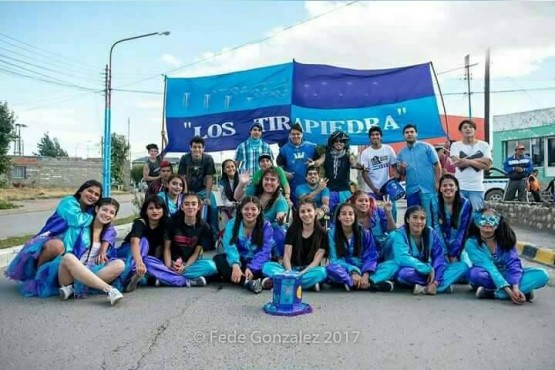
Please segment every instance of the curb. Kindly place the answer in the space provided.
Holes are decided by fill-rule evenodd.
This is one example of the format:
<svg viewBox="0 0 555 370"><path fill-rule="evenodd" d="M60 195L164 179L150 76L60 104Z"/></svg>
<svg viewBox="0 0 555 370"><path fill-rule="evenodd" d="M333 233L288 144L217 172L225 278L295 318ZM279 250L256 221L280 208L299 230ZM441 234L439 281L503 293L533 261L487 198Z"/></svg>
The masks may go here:
<svg viewBox="0 0 555 370"><path fill-rule="evenodd" d="M555 268L555 250L553 249L544 248L525 242L517 242L517 249L520 255L534 262L540 263L546 265L550 267Z"/></svg>
<svg viewBox="0 0 555 370"><path fill-rule="evenodd" d="M13 247L2 249L0 251L0 268L5 268L24 245L19 245ZM118 235L123 236L127 235L131 229L132 223L115 226L116 231Z"/></svg>

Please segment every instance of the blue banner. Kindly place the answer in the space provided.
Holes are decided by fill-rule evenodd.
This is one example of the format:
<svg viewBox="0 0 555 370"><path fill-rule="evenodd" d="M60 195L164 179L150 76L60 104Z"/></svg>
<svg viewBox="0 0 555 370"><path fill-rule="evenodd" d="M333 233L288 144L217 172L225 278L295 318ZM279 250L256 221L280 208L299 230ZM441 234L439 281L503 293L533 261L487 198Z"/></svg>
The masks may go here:
<svg viewBox="0 0 555 370"><path fill-rule="evenodd" d="M168 78L166 86L166 123L168 135L167 152L185 152L189 150L189 140L196 135L204 136L207 151L234 150L240 143L248 138L250 128L255 121L263 125L264 130L263 139L269 143L286 143L291 122L297 122L303 127L306 139L319 144L325 144L330 133L337 129L348 131L353 145L365 145L369 143L367 132L371 126L379 125L384 133L384 142L403 142L402 127L410 122L417 125L420 139L445 136L439 116L429 64L381 70L356 70L323 65L315 65L293 62L284 64L215 76L195 78Z"/></svg>

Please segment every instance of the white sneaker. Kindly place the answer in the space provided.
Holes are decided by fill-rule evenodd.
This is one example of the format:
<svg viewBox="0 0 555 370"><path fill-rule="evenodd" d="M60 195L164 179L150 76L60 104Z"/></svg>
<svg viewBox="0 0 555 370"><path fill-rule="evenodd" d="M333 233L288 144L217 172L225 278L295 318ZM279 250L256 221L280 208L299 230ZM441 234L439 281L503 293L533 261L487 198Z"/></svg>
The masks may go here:
<svg viewBox="0 0 555 370"><path fill-rule="evenodd" d="M350 292L351 290L349 285L348 284L344 284L344 287L347 292Z"/></svg>
<svg viewBox="0 0 555 370"><path fill-rule="evenodd" d="M63 286L59 288L59 294L61 299L64 300L68 300L73 294L74 296L74 290L73 285L69 285L67 286Z"/></svg>
<svg viewBox="0 0 555 370"><path fill-rule="evenodd" d="M137 287L142 278L142 276L141 276L136 273L131 277L131 278L129 282L125 288L125 292L130 292L134 291Z"/></svg>
<svg viewBox="0 0 555 370"><path fill-rule="evenodd" d="M123 298L123 294L117 289L113 287L108 291L107 296L108 294L108 299L113 307L119 300Z"/></svg>
<svg viewBox="0 0 555 370"><path fill-rule="evenodd" d="M316 292L320 292L321 288L319 283L316 283L313 288L314 291Z"/></svg>
<svg viewBox="0 0 555 370"><path fill-rule="evenodd" d="M421 285L417 284L416 283L413 290L413 294L416 295L421 295L425 294L425 287Z"/></svg>

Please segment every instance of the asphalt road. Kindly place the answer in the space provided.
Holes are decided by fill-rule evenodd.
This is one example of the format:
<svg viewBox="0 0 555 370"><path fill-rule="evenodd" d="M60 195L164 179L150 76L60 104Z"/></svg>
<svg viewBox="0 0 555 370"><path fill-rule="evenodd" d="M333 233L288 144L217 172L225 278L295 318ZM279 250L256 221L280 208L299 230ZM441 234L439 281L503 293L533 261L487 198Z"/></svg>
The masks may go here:
<svg viewBox="0 0 555 370"><path fill-rule="evenodd" d="M466 286L457 286L454 295L415 297L407 290L390 293L347 292L337 289L305 293L304 302L311 304L314 310L311 314L295 317L273 317L262 312L262 306L272 298L268 291L256 296L235 286L214 284L201 288L141 288L129 294L113 308L101 296L63 302L56 297L46 299L24 298L19 295L13 282L0 278L0 332L2 339L0 350L0 368L5 370L49 368L66 369L217 369L254 368L258 369L289 368L299 369L320 368L332 369L355 368L396 369L553 369L553 351L555 340L555 289L548 287L536 293L536 302L519 307L505 301L476 300Z"/></svg>
<svg viewBox="0 0 555 370"><path fill-rule="evenodd" d="M53 213L60 199L47 199L41 200L14 202L23 206L20 208L0 211L0 239L4 239L10 237L28 235L38 232L45 222ZM135 209L131 202L134 197L130 194L121 194L113 196L120 202L120 210L117 216L123 218L134 214Z"/></svg>

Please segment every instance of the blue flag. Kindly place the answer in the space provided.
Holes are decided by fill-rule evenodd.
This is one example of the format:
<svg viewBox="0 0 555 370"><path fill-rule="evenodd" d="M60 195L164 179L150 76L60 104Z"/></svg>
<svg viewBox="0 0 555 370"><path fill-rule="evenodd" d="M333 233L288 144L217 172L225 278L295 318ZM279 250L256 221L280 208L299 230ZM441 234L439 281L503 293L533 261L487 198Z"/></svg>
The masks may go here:
<svg viewBox="0 0 555 370"><path fill-rule="evenodd" d="M403 141L402 128L409 123L417 124L419 139L446 136L439 117L429 64L381 70L356 70L323 65L304 64L294 62L284 64L215 76L195 78L168 78L166 86L166 121L168 136L167 152L184 152L189 150L189 141L195 134L205 138L207 151L233 150L249 136L249 130L254 122L261 123L264 128L263 140L269 143L285 143L291 123L298 123L303 127L305 139L320 144L326 144L329 134L338 129L349 133L353 145L369 144L367 132L370 127L377 125L383 129L383 142Z"/></svg>

